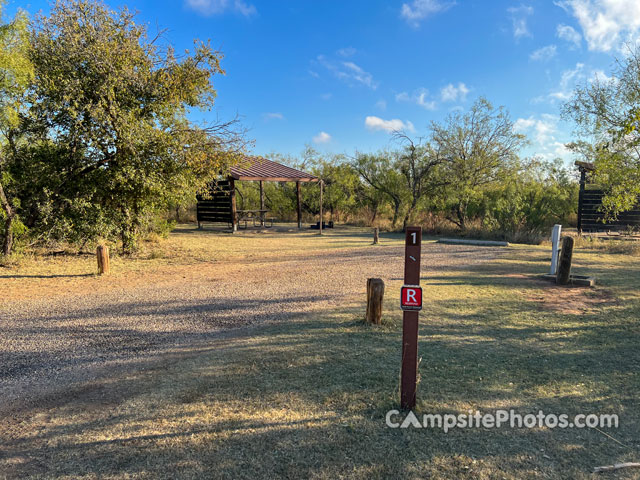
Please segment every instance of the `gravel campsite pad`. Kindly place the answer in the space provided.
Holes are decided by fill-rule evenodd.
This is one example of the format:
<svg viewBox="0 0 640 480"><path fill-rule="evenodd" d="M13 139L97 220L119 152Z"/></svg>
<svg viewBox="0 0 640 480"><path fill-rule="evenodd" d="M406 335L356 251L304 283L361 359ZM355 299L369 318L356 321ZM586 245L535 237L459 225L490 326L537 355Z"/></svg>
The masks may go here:
<svg viewBox="0 0 640 480"><path fill-rule="evenodd" d="M0 309L1 346L0 355L0 388L3 393L2 407L14 407L37 400L37 394L63 389L70 384L93 379L105 368L111 371L140 356L161 354L163 350L182 343L205 342L222 330L260 322L286 321L289 316L307 312L319 311L364 292L367 277L382 277L387 283L401 285L403 248L396 245L358 248L346 248L297 253L283 252L266 260L208 263L168 268L160 275L136 274L133 279L115 278L103 294L93 289L100 280L92 277L76 279L77 284L88 283L91 291L52 296L48 283L55 285L57 278L42 280L39 289L50 294L39 298L9 302ZM488 261L501 254L500 250L477 247L445 245L429 243L424 246L423 273Z"/></svg>

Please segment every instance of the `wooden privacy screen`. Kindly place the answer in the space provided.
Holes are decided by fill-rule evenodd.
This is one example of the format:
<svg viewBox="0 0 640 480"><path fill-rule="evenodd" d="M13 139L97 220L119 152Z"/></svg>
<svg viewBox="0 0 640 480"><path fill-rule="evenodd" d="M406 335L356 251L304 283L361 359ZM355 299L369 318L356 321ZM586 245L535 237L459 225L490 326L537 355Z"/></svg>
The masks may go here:
<svg viewBox="0 0 640 480"><path fill-rule="evenodd" d="M640 199L635 209L623 212L619 214L616 220L603 221L604 215L601 209L604 192L598 189L585 188L584 191L581 187L578 215L578 229L583 232L617 230L623 230L632 227L640 227Z"/></svg>
<svg viewBox="0 0 640 480"><path fill-rule="evenodd" d="M221 180L211 184L208 192L197 196L197 220L199 225L202 222L221 222L232 223L232 204L231 189L233 188L228 180Z"/></svg>

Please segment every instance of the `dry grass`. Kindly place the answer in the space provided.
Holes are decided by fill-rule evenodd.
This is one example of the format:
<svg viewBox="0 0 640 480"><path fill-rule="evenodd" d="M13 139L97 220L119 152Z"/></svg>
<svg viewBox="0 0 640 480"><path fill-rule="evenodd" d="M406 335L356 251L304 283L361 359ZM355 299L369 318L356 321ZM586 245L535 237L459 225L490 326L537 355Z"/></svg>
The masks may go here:
<svg viewBox="0 0 640 480"><path fill-rule="evenodd" d="M619 413L619 430L479 429L443 432L435 430L390 430L383 424L386 411L396 407L402 318L396 304L401 279L388 283L384 327L376 328L362 325L363 303L360 293L318 314L291 314L286 322L230 331L205 346L176 348L161 358L125 374L112 375L48 400L44 405L0 422L0 477L45 476L49 478L296 478L587 479L593 467L623 461L637 461L640 456L640 348L640 259L577 248L574 258L576 272L596 275L600 285L595 289L563 289L538 279L548 268L548 248L515 246L488 260L430 268L431 244L425 243L423 283L427 300L421 317L419 413L465 413L470 409L516 408L519 412L588 413ZM342 249L366 246L370 241L368 232L348 231L321 239L305 233L287 235L246 233L229 240L223 235L179 231L162 245L163 256L131 265L115 263L114 279L144 272L168 272L181 267L181 256L188 256L192 263L250 261L255 258L292 259L312 251L329 255ZM67 269L81 271L84 259L73 259ZM609 478L638 478L637 472L626 471ZM399 237L386 237L391 245L400 245ZM452 252L481 251L459 246ZM341 280L324 271L328 282ZM41 264L23 267L38 272Z"/></svg>

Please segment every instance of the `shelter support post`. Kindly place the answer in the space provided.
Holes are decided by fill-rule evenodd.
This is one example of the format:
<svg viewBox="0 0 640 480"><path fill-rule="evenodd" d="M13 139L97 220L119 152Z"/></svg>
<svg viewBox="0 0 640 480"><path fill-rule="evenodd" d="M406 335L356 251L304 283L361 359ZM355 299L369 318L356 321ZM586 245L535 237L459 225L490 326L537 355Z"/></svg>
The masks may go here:
<svg viewBox="0 0 640 480"><path fill-rule="evenodd" d="M296 181L296 185L297 205L297 216L298 228L301 229L302 227L302 219L301 198L301 183L300 181Z"/></svg>
<svg viewBox="0 0 640 480"><path fill-rule="evenodd" d="M237 209L236 202L235 185L235 181L231 176L229 179L230 196L231 204L231 211L232 231L237 233L238 227Z"/></svg>
<svg viewBox="0 0 640 480"><path fill-rule="evenodd" d="M578 234L582 236L582 214L583 208L585 187L586 181L586 170L583 168L581 168L581 175L579 187L579 193L577 226Z"/></svg>
<svg viewBox="0 0 640 480"><path fill-rule="evenodd" d="M263 180L259 181L260 193L260 226L263 227L265 226L265 212L264 214L265 206L265 202L264 189Z"/></svg>
<svg viewBox="0 0 640 480"><path fill-rule="evenodd" d="M319 225L319 235L322 235L323 229L323 182L321 179L319 182L320 186L320 190L319 209L319 214L320 218Z"/></svg>

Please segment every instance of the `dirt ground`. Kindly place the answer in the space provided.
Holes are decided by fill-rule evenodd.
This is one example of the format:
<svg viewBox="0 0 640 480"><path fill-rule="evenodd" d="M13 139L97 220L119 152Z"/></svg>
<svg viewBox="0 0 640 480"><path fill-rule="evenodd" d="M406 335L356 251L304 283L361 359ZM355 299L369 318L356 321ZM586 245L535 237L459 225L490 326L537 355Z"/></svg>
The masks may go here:
<svg viewBox="0 0 640 480"><path fill-rule="evenodd" d="M372 246L369 231L340 228L320 238L310 232L275 231L264 235L246 232L233 236L181 227L147 259L115 259L112 276L94 277L94 258L43 260L0 271L0 288L9 293L0 307L0 414L0 478L458 478L588 478L591 466L633 458L640 419L628 412L625 429L614 433L615 442L600 433L509 432L437 435L391 434L384 427L384 412L396 404L400 313L396 303L403 273L403 242L399 235L384 235L380 246ZM548 267L547 250L534 247L486 248L423 242L422 276L426 297L421 323L421 397L417 410L435 411L514 405L560 409L586 408L634 412L639 381L633 370L640 362L634 350L640 288L629 272L638 272L638 260L576 252L576 272L595 274L602 285L595 289L561 288L539 278ZM386 283L384 326L374 329L362 325L367 277L381 277Z"/></svg>

